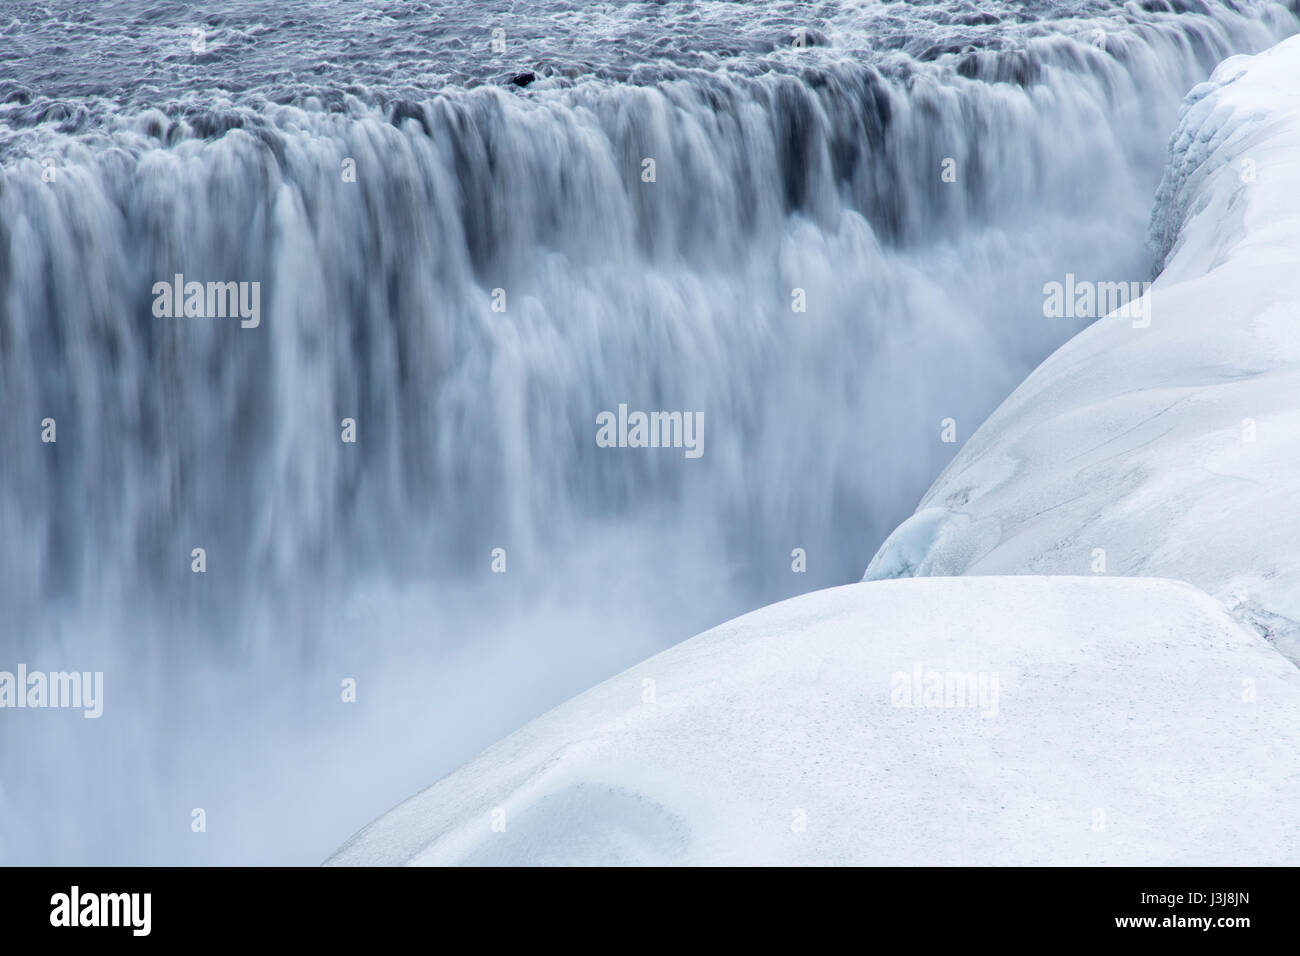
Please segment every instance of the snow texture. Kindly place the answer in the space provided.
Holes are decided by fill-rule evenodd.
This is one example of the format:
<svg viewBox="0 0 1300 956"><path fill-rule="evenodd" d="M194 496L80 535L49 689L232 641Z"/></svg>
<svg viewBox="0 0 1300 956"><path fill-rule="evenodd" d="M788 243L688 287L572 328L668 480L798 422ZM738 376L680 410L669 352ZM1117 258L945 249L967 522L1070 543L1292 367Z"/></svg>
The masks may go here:
<svg viewBox="0 0 1300 956"><path fill-rule="evenodd" d="M1300 672L1200 590L1163 580L1071 577L949 577L862 583L808 594L742 616L652 658L551 711L361 831L328 862L336 864L1170 864L1294 863L1300 856L1300 831L1291 812L1300 798ZM988 693L957 706L927 706L924 696L901 697L918 666L924 672L983 675Z"/></svg>

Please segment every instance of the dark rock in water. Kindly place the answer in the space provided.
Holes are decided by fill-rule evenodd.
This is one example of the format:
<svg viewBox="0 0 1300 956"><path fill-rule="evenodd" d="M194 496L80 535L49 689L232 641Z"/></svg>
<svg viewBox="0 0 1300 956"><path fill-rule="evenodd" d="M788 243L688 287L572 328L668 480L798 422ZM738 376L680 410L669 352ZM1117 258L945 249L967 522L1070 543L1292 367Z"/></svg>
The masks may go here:
<svg viewBox="0 0 1300 956"><path fill-rule="evenodd" d="M390 120L392 125L400 128L404 121L408 119L414 119L418 121L426 134L432 136L432 130L423 110L419 104L402 100L395 103Z"/></svg>
<svg viewBox="0 0 1300 956"><path fill-rule="evenodd" d="M525 72L514 75L510 82L519 87L525 87L532 83L536 78L535 74L531 72Z"/></svg>
<svg viewBox="0 0 1300 956"><path fill-rule="evenodd" d="M962 76L971 79L979 78L981 69L980 54L977 52L968 55L963 58L958 65L957 72Z"/></svg>
<svg viewBox="0 0 1300 956"><path fill-rule="evenodd" d="M218 139L231 130L244 128L246 118L235 112L191 111L185 117L196 137L202 139Z"/></svg>
<svg viewBox="0 0 1300 956"><path fill-rule="evenodd" d="M961 53L967 47L959 43L940 43L929 47L920 53L917 58L923 61L933 61L944 55Z"/></svg>
<svg viewBox="0 0 1300 956"><path fill-rule="evenodd" d="M5 80L0 86L0 102L22 105L30 104L33 98L33 94L29 88Z"/></svg>

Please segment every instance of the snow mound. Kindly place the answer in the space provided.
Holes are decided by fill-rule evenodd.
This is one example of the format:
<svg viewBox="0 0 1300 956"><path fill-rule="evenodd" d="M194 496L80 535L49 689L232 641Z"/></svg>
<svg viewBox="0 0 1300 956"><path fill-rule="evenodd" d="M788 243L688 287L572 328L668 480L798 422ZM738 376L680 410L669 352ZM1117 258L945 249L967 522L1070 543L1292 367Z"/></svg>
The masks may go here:
<svg viewBox="0 0 1300 956"><path fill-rule="evenodd" d="M1167 577L1190 581L1213 595L1290 657L1300 662L1300 269L1300 36L1258 56L1230 58L1187 97L1153 218L1151 236L1165 267L1148 294L1149 324L1113 313L1075 337L1038 368L979 429L922 500L917 514L888 539L867 570L866 580L922 574L1100 574Z"/></svg>
<svg viewBox="0 0 1300 956"><path fill-rule="evenodd" d="M1300 832L1291 819L1300 798L1300 672L1204 593L1181 583L1146 578L915 578L854 585L809 594L753 612L680 644L552 710L362 830L328 864L1174 864L1295 863L1300 860Z"/></svg>

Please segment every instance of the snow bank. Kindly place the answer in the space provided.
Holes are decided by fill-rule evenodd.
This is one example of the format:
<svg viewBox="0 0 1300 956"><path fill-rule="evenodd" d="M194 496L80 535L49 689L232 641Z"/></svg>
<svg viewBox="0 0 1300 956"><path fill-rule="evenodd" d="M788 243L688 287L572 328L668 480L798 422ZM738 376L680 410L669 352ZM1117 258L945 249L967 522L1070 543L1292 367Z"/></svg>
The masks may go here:
<svg viewBox="0 0 1300 956"><path fill-rule="evenodd" d="M1022 578L928 578L852 585L809 594L746 615L672 648L546 714L360 832L328 862L335 864L1172 864L1293 863L1300 859L1300 832L1291 820L1300 796L1300 672L1206 595L1183 583L1144 579ZM926 698L936 675L959 675L970 694Z"/></svg>
<svg viewBox="0 0 1300 956"><path fill-rule="evenodd" d="M1212 594L1296 661L1300 661L1300 41L1298 36L1259 56L1230 58L1188 96L1153 219L1152 237L1165 267L1149 293L1150 326L1115 314L1098 322L1063 346L1026 380L970 440L923 499L917 513L887 540L866 571L867 580L918 574L1104 574L1172 577L1192 582Z"/></svg>

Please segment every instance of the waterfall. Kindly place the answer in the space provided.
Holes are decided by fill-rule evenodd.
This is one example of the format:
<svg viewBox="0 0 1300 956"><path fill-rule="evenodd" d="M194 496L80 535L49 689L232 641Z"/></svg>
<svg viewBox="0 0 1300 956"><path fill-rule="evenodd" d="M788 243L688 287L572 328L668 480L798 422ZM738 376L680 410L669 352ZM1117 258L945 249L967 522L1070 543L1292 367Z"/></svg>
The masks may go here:
<svg viewBox="0 0 1300 956"><path fill-rule="evenodd" d="M107 670L103 730L35 713L0 722L0 858L97 860L126 852L152 860L309 859L385 804L568 693L734 613L813 588L851 581L968 435L1025 374L1088 321L1042 317L1043 283L1065 278L1148 280L1155 261L1142 242L1181 96L1229 54L1261 50L1297 29L1293 5L1235 2L1020 4L826 5L795 45L796 4L745 24L745 4L669 4L657 14L601 13L597 33L637 38L619 57L565 40L574 7L555 1L510 36L539 49L521 86L489 58L458 74L455 31L440 33L426 63L378 2L336 22L312 22L299 4L208 24L212 47L158 57L144 85L43 72L42 62L76 25L0 23L0 127L0 657ZM701 414L704 453L597 445L597 416L620 407ZM187 282L257 284L259 319L157 313L177 275ZM89 38L183 33L175 4L156 3L136 17L84 14ZM280 837L255 802L290 812L325 782L348 793L301 816L320 832ZM295 32L319 44L310 75L284 70L257 45ZM382 780L379 797L318 767L294 733L344 742L337 774ZM225 805L230 845L185 841L191 804ZM359 674L361 718L339 714L338 680ZM339 60L347 35L392 53L349 64ZM689 23L705 49L659 43ZM78 804L77 790L104 776L94 811ZM489 43L490 6L463 45ZM295 777L266 797L268 767ZM103 68L129 71L130 45Z"/></svg>

